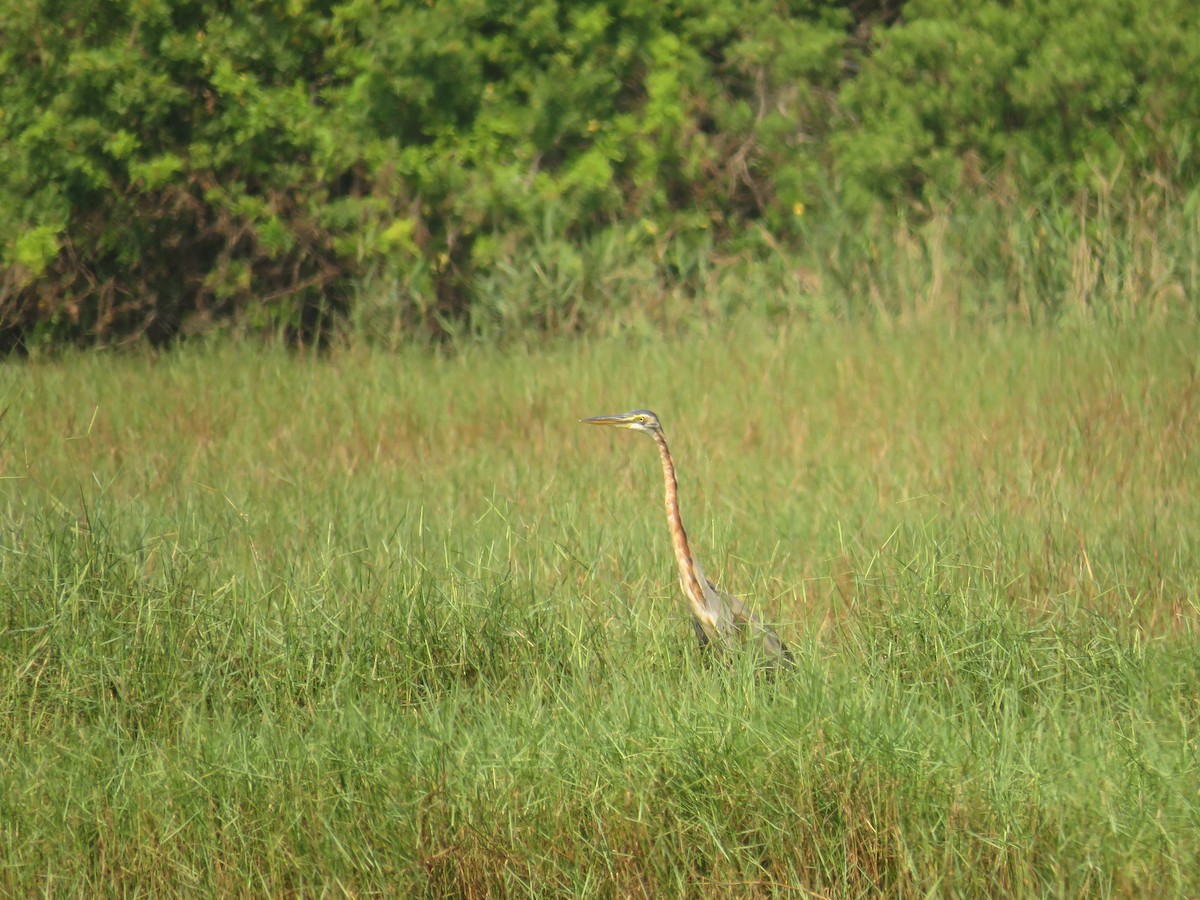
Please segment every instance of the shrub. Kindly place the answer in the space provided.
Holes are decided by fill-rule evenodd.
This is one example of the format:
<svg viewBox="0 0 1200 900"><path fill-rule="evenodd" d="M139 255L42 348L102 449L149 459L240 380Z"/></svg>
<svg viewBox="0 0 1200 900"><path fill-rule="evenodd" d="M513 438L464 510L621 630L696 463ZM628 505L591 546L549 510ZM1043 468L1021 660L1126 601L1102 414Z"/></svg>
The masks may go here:
<svg viewBox="0 0 1200 900"><path fill-rule="evenodd" d="M273 3L229 8L210 3L114 2L97 5L67 1L31 4L10 14L3 54L3 129L0 196L5 234L18 236L3 248L2 324L9 336L46 340L82 336L107 341L142 333L161 339L173 335L190 320L203 323L236 310L250 311L248 297L261 298L253 311L259 323L314 329L317 315L352 269L365 176L353 132L339 127L340 112L327 104L328 18L318 10Z"/></svg>
<svg viewBox="0 0 1200 900"><path fill-rule="evenodd" d="M409 0L228 4L155 0L40 0L7 14L0 70L0 347L66 341L113 343L144 335L155 341L229 325L317 339L356 301L357 318L395 333L502 327L578 330L613 307L612 285L631 303L674 295L687 301L711 279L696 275L719 258L753 262L792 252L808 267L819 250L813 236L843 231L836 246L859 244L847 290L881 257L866 235L907 231L963 191L1000 195L1002 208L1118 209L1150 179L1187 188L1199 173L1192 145L1200 104L1200 31L1183 0L952 4L945 0L827 4L811 0L646 4L625 0L426 3ZM784 274L778 290L791 291L798 276Z"/></svg>
<svg viewBox="0 0 1200 900"><path fill-rule="evenodd" d="M932 200L976 187L996 168L1009 164L1021 190L1110 192L1117 176L1136 189L1139 175L1152 172L1184 183L1199 174L1191 142L1200 110L1200 34L1190 5L1173 0L1055 0L1045 3L985 2L965 5L944 0L912 0L904 6L904 20L875 34L876 46L856 78L846 83L839 98L851 123L840 129L832 145L836 171L848 202L861 208L878 201Z"/></svg>
<svg viewBox="0 0 1200 900"><path fill-rule="evenodd" d="M473 271L490 267L555 214L572 240L624 217L647 217L660 231L735 227L736 222L765 216L780 221L818 169L815 160L794 152L808 118L817 123L841 55L843 16L804 2L781 16L766 2L652 6L623 2L567 6L548 0L433 5L415 2L218 4L114 1L101 5L43 0L11 15L2 54L0 187L3 233L0 326L10 341L79 338L109 341L143 333L160 340L237 314L241 322L311 334L345 301L350 286L386 261L398 275L400 313L429 321L466 314Z"/></svg>

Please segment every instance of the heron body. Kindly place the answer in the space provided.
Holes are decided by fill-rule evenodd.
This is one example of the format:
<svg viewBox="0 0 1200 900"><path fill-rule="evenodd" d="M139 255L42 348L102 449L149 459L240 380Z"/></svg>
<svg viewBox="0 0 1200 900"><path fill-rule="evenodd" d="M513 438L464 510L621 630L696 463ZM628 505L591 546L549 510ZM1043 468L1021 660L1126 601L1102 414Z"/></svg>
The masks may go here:
<svg viewBox="0 0 1200 900"><path fill-rule="evenodd" d="M619 415L582 418L583 423L621 427L643 432L651 436L657 445L662 466L664 483L664 502L671 542L678 568L680 583L691 610L697 637L702 647L711 645L722 649L731 647L738 638L754 640L775 662L792 663L790 652L774 630L737 598L718 589L705 576L691 549L679 510L677 477L674 464L658 417L650 410L636 410Z"/></svg>

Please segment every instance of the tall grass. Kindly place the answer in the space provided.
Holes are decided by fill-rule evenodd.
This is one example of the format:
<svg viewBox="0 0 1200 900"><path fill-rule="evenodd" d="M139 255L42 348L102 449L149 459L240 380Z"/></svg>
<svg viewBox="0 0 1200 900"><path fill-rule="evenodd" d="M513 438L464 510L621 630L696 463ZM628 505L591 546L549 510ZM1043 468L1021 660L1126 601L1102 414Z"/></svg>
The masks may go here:
<svg viewBox="0 0 1200 900"><path fill-rule="evenodd" d="M848 211L832 194L811 213L799 208L792 235L785 239L751 229L736 239L720 239L708 229L661 233L645 223L620 223L587 238L570 240L563 235L563 217L548 217L541 233L524 242L509 242L501 255L464 276L465 315L437 318L438 299L430 293L431 274L420 267L362 286L352 306L353 334L388 347L402 343L418 321L457 338L522 339L525 335L678 333L692 329L698 319L714 322L745 312L773 321L916 323L960 323L1093 321L1132 322L1195 321L1194 298L1200 290L1200 190L1180 191L1163 178L1145 178L1137 189L1118 195L1097 175L1097 189L1069 199L1053 195L1038 204L1006 178L940 207L866 216Z"/></svg>
<svg viewBox="0 0 1200 900"><path fill-rule="evenodd" d="M771 325L747 317L728 331L457 352L343 350L312 358L237 346L193 347L164 356L78 356L3 370L0 464L0 892L396 893L622 895L864 894L1195 894L1200 888L1198 560L1200 388L1195 325L928 326ZM637 436L581 429L577 417L646 405L660 413L678 459L685 519L710 576L760 607L798 651L795 672L763 680L748 657L708 667L696 655L674 581L653 449Z"/></svg>

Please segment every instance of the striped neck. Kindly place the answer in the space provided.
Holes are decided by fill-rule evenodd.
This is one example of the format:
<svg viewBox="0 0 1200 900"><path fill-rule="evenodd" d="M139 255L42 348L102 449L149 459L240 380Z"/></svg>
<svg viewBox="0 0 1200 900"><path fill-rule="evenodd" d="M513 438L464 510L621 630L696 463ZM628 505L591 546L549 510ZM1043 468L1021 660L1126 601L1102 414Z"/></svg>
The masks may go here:
<svg viewBox="0 0 1200 900"><path fill-rule="evenodd" d="M665 507L672 544L678 566L680 581L685 594L695 611L700 612L704 611L703 592L697 577L690 547L679 512L676 473L665 438L661 433L655 432L653 436L658 447L662 464L665 486Z"/></svg>

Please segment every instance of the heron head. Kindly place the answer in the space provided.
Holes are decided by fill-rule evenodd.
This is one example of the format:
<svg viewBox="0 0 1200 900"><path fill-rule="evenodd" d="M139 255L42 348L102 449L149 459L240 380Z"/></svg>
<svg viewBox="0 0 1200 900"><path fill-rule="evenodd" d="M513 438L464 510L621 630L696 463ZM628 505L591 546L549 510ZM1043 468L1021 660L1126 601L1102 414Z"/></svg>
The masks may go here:
<svg viewBox="0 0 1200 900"><path fill-rule="evenodd" d="M658 418L654 412L643 409L640 409L617 415L611 415L583 418L581 422L587 424L615 426L653 434L662 434L662 428Z"/></svg>

